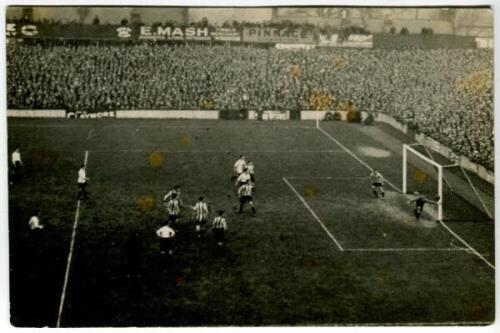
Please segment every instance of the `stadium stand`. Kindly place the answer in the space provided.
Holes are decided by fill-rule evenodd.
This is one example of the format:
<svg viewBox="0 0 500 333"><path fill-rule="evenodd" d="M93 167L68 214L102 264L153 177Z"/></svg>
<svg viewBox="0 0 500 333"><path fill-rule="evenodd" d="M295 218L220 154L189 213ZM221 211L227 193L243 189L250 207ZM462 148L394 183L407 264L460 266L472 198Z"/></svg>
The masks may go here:
<svg viewBox="0 0 500 333"><path fill-rule="evenodd" d="M468 50L446 49L425 50L349 49L318 49L291 52L259 47L192 44L178 45L141 43L137 44L105 45L18 45L8 48L8 107L18 109L215 109L223 110L254 109L287 110L310 109L309 98L315 91L327 91L332 98L332 109L339 108L346 101L354 102L358 110L370 112L384 112L449 146L456 152L493 170L492 76L493 56L491 50Z"/></svg>

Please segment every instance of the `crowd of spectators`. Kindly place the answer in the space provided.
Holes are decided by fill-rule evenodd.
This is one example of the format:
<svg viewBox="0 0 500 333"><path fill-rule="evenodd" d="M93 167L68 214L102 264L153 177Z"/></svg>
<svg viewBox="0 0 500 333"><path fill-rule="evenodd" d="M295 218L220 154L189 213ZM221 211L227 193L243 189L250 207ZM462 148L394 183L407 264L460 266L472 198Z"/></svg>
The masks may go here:
<svg viewBox="0 0 500 333"><path fill-rule="evenodd" d="M341 49L319 48L311 50L291 51L249 46L194 44L171 45L140 43L142 44L88 45L9 45L7 52L8 106L14 109L148 109L290 110L311 109L311 96L320 92L332 97L328 107L334 109L347 102L353 103L359 111L384 112L414 126L420 131L453 148L457 152L493 170L493 128L492 83L493 53L489 50L438 49L434 50Z"/></svg>

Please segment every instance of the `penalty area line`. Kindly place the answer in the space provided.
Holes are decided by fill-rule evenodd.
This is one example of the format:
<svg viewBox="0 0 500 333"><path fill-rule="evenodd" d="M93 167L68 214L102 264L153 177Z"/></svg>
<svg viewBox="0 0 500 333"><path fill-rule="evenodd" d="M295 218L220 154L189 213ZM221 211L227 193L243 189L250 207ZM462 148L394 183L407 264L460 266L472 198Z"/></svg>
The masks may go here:
<svg viewBox="0 0 500 333"><path fill-rule="evenodd" d="M343 252L345 250L344 249L340 243L332 234L326 227L320 219L308 204L305 200L297 191L289 181L284 177L283 176L283 180L287 185L294 193L304 205L315 219L320 225L331 240L335 243L339 250Z"/></svg>
<svg viewBox="0 0 500 333"><path fill-rule="evenodd" d="M477 251L473 248L464 240L449 227L442 221L439 221L442 226L451 234L469 249L472 253L478 257L494 270L495 270L495 266L487 260ZM332 141L336 144L343 149L355 159L367 168L372 171L373 169L372 167L362 160L353 152L333 137L319 126L318 122L316 128L320 131ZM397 191L406 195L398 188L388 180L384 176L384 180L392 187Z"/></svg>
<svg viewBox="0 0 500 333"><path fill-rule="evenodd" d="M341 143L320 127L318 125L317 129L320 131L332 141L335 143L347 153L372 172L374 169L360 158L353 152ZM398 192L403 192L385 177L384 178L385 182L388 184Z"/></svg>
<svg viewBox="0 0 500 333"><path fill-rule="evenodd" d="M346 252L463 252L468 250L461 248L455 248L353 248L345 249Z"/></svg>
<svg viewBox="0 0 500 333"><path fill-rule="evenodd" d="M69 278L69 273L71 268L71 264L73 255L74 247L76 236L78 223L80 214L81 201L82 200L78 199L77 204L73 226L70 244L67 261L64 279L63 286L61 294L59 307L56 327L59 328L61 324L61 320L63 312L65 301L66 291ZM87 164L89 152L85 150L84 165L86 166Z"/></svg>

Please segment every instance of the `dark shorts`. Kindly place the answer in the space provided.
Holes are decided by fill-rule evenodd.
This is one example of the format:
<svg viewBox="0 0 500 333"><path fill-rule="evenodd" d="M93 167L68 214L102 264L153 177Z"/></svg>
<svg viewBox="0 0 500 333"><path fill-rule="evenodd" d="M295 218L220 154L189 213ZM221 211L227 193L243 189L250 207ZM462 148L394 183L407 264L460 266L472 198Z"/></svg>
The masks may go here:
<svg viewBox="0 0 500 333"><path fill-rule="evenodd" d="M78 183L78 184L79 189L83 189L81 190L85 189L85 188L87 185L86 181L85 183Z"/></svg>
<svg viewBox="0 0 500 333"><path fill-rule="evenodd" d="M383 184L379 182L376 182L372 183L372 186L377 187L382 187L383 185Z"/></svg>
<svg viewBox="0 0 500 333"><path fill-rule="evenodd" d="M255 175L254 174L250 174L250 178L251 182L255 182Z"/></svg>
<svg viewBox="0 0 500 333"><path fill-rule="evenodd" d="M214 234L216 239L218 242L222 242L224 239L224 229L222 228L215 228L214 230Z"/></svg>
<svg viewBox="0 0 500 333"><path fill-rule="evenodd" d="M241 197L240 198L240 203L244 204L244 203L252 201L252 196L243 196Z"/></svg>
<svg viewBox="0 0 500 333"><path fill-rule="evenodd" d="M207 222L204 218L203 220L199 221L201 220L196 220L194 221L196 225L198 225L202 226L206 225Z"/></svg>
<svg viewBox="0 0 500 333"><path fill-rule="evenodd" d="M173 239L171 238L160 238L160 247L161 251L167 252L171 250L172 248Z"/></svg>
<svg viewBox="0 0 500 333"><path fill-rule="evenodd" d="M175 224L179 217L180 216L175 214L173 215L168 215L167 222L168 224L173 223Z"/></svg>

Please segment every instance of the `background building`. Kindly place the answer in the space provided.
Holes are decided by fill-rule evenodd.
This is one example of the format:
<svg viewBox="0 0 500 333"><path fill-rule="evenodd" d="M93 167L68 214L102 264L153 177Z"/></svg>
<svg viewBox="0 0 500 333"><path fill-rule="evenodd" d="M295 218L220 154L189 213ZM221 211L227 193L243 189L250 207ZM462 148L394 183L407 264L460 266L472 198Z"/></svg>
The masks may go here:
<svg viewBox="0 0 500 333"><path fill-rule="evenodd" d="M36 21L40 21L44 19L65 22L75 22L92 23L97 16L101 24L106 23L118 24L124 19L133 22L141 22L150 24L156 22L174 22L183 23L200 21L205 18L214 25L221 25L226 22L261 22L289 20L298 23L309 23L321 26L327 25L338 26L354 25L363 27L373 33L381 33L388 32L393 26L398 32L405 26L410 33L420 33L423 28L431 28L437 34L451 34L477 36L493 36L493 15L491 10L486 8L469 9L447 8L387 8L337 7L311 7L217 8L197 8L175 7L161 8L147 7L11 7L7 11L7 19L20 18L26 16Z"/></svg>

